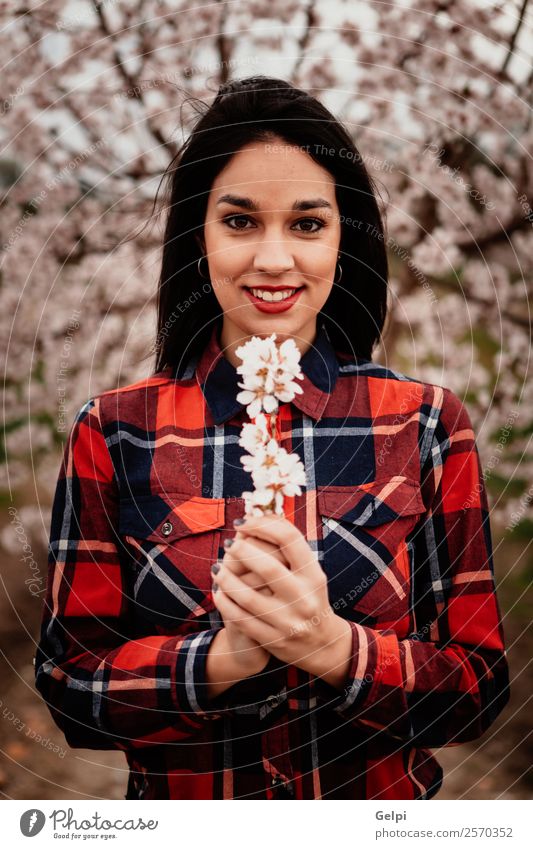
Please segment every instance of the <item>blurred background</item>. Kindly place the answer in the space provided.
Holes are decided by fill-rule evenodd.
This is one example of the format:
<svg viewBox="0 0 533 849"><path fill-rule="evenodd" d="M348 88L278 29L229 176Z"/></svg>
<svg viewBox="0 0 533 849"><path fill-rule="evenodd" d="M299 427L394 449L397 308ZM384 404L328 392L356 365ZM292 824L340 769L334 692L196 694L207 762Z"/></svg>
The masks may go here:
<svg viewBox="0 0 533 849"><path fill-rule="evenodd" d="M377 184L387 225L390 266L390 315L381 344L373 358L418 379L449 387L464 401L474 423L491 509L497 579L512 676L512 701L480 741L439 750L446 777L438 799L533 798L531 721L533 466L533 395L530 382L531 296L533 253L532 106L533 4L527 0L372 3L336 0L259 0L205 3L175 0L34 0L0 4L2 88L0 106L0 306L4 383L0 541L2 584L1 602L0 796L11 799L124 798L128 773L123 753L69 749L34 687L32 665L45 585L50 510L64 442L76 411L92 395L145 377L154 369L155 299L163 220L152 212L160 178L202 109L227 79L260 74L284 77L320 98L345 124Z"/></svg>

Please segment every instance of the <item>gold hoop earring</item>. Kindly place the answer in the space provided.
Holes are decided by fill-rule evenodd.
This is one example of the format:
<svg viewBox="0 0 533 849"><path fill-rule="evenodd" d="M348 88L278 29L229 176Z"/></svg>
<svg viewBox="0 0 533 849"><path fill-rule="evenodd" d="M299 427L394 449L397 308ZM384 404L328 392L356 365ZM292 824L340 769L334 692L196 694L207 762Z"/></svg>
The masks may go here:
<svg viewBox="0 0 533 849"><path fill-rule="evenodd" d="M204 279L209 279L209 274L206 276L202 274L200 265L203 258L207 259L205 255L202 255L199 259L197 265L198 272L199 276L203 278Z"/></svg>
<svg viewBox="0 0 533 849"><path fill-rule="evenodd" d="M340 274L338 278L339 279L334 279L334 283L338 283L342 279L342 275L343 271L341 264L337 260L336 266L338 266L340 270Z"/></svg>

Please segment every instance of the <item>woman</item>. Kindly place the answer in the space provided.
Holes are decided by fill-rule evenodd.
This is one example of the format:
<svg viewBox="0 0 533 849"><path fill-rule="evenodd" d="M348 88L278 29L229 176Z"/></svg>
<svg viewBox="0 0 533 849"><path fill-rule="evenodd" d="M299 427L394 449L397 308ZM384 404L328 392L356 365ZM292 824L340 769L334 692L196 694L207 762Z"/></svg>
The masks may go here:
<svg viewBox="0 0 533 849"><path fill-rule="evenodd" d="M90 398L75 418L58 481L51 524L49 582L36 661L36 685L71 747L124 750L131 771L126 798L428 799L442 784L442 770L428 748L473 741L493 722L508 700L508 673L494 580L487 500L470 418L460 400L447 388L409 378L370 360L386 316L387 266L383 229L372 182L348 133L316 99L281 80L255 77L223 85L172 165L160 284L156 371L149 379ZM304 392L279 408L280 442L304 462L307 482L303 495L284 499L284 515L243 520L243 491L251 488L237 441L247 414L239 402L236 347L251 337L274 333L278 343L291 336L300 350Z"/></svg>

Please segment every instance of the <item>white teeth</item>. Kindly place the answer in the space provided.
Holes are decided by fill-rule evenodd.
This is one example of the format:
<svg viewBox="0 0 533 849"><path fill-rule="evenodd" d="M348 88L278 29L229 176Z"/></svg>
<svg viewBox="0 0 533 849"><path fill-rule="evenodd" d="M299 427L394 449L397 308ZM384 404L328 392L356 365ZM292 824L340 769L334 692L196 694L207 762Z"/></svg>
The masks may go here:
<svg viewBox="0 0 533 849"><path fill-rule="evenodd" d="M285 299L293 295L296 290L292 289L274 292L270 292L265 290L257 289L251 289L254 296L268 302L277 302Z"/></svg>

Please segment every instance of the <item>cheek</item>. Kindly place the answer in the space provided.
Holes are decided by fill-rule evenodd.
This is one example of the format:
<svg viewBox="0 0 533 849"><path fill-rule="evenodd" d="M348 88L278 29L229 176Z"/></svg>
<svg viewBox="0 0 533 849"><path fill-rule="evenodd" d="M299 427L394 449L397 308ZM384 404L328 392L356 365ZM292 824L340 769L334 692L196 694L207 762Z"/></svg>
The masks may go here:
<svg viewBox="0 0 533 849"><path fill-rule="evenodd" d="M303 260L302 267L304 273L308 274L310 279L314 284L311 290L311 296L314 302L325 302L329 296L333 286L333 282L336 272L337 249L335 245L329 245L326 247L322 246L321 249L307 255Z"/></svg>
<svg viewBox="0 0 533 849"><path fill-rule="evenodd" d="M305 246L305 250L300 255L303 266L307 270L314 271L315 274L325 281L334 278L337 257L339 252L340 242L340 232L335 231L330 232L321 239L314 242L310 240Z"/></svg>
<svg viewBox="0 0 533 849"><path fill-rule="evenodd" d="M226 240L219 238L207 244L207 250L210 255L210 259L209 263L212 275L226 284L230 284L249 269L251 263L249 252L234 243L228 243ZM226 285L227 289L231 290L231 285ZM226 294L225 297L231 297L231 295Z"/></svg>
<svg viewBox="0 0 533 849"><path fill-rule="evenodd" d="M325 305L329 297L332 290L332 284L328 281L322 280L319 285L313 292L312 306L314 310L320 311Z"/></svg>
<svg viewBox="0 0 533 849"><path fill-rule="evenodd" d="M214 293L220 308L222 311L227 313L233 310L233 308L239 306L239 298L237 289L232 281L226 282L227 278L219 272L216 276L216 280L214 286ZM238 313L234 313L235 317Z"/></svg>

